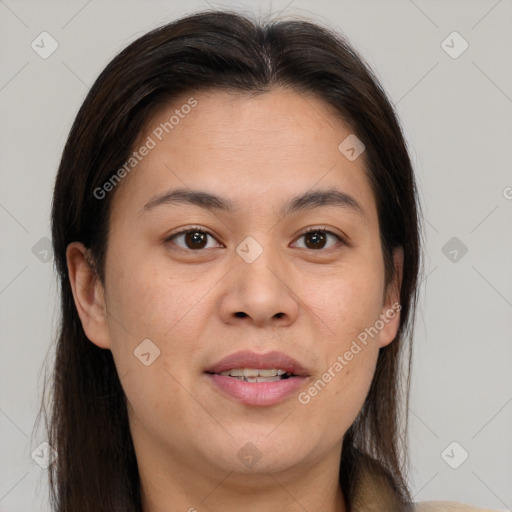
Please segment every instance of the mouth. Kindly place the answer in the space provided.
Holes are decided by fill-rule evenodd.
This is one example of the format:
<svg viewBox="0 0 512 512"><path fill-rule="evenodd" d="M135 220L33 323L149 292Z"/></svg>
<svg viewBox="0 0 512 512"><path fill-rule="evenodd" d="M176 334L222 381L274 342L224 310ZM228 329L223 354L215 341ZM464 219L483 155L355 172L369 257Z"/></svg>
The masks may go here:
<svg viewBox="0 0 512 512"><path fill-rule="evenodd" d="M274 382L287 379L292 377L296 377L298 376L282 369L264 369L242 368L240 369L234 369L222 371L217 375L232 377L245 382L255 383L262 382Z"/></svg>
<svg viewBox="0 0 512 512"><path fill-rule="evenodd" d="M225 397L227 396L246 405L259 406L268 406L277 404L288 398L304 385L310 373L304 366L294 359L281 352L272 352L265 354L259 354L248 351L241 351L226 357L209 368L205 372L215 389Z"/></svg>

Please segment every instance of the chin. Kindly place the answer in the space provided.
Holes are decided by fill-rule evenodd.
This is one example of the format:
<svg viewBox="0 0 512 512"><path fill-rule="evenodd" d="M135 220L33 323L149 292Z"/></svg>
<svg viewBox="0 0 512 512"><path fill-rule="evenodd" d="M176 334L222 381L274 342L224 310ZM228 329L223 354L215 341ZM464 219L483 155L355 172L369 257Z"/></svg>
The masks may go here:
<svg viewBox="0 0 512 512"><path fill-rule="evenodd" d="M239 435L233 433L228 446L220 448L221 453L213 456L214 463L222 466L223 470L241 474L263 474L284 472L297 467L307 457L307 453L305 440L288 436L283 431L283 436L279 436L272 432L276 425L271 428L266 428L256 432L253 427L251 435L248 431L241 431Z"/></svg>

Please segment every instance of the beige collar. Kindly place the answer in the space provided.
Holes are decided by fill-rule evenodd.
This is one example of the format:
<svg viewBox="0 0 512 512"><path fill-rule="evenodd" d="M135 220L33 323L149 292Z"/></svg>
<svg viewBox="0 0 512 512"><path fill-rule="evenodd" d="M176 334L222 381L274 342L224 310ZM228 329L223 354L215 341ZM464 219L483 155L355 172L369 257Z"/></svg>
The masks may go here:
<svg viewBox="0 0 512 512"><path fill-rule="evenodd" d="M445 501L437 501L421 502L404 504L401 500L395 484L392 478L378 462L358 451L352 469L349 488L346 498L348 508L347 512L497 512L490 509L476 507L462 503Z"/></svg>
<svg viewBox="0 0 512 512"><path fill-rule="evenodd" d="M401 501L395 485L392 479L379 463L367 456L360 454L357 458L354 465L348 499L349 507L349 512L406 512L413 509L409 506L404 505Z"/></svg>

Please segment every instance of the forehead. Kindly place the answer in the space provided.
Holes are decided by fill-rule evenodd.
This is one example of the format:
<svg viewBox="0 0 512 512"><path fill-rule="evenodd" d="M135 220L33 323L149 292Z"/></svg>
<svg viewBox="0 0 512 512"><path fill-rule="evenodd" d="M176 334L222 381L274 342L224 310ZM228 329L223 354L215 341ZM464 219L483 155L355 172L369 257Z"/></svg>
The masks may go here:
<svg viewBox="0 0 512 512"><path fill-rule="evenodd" d="M364 154L352 162L337 148L352 132L352 128L340 119L329 105L314 96L300 94L290 89L279 88L256 96L224 91L210 91L183 95L157 111L142 130L134 148L135 152L146 146L151 148L135 165L116 192L115 203L130 204L132 208L141 209L155 196L173 188L185 188L205 190L217 195L229 197L237 210L275 202L275 211L282 210L282 204L277 204L280 197L296 196L308 190L334 187L355 198L365 208L372 208L373 199L365 169Z"/></svg>

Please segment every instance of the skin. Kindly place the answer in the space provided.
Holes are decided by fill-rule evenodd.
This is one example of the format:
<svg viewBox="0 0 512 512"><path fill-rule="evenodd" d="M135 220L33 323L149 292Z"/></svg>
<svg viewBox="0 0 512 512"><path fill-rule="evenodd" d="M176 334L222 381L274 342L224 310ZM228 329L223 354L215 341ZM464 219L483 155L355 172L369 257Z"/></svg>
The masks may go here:
<svg viewBox="0 0 512 512"><path fill-rule="evenodd" d="M343 438L363 405L374 374L379 349L392 342L399 326L399 313L305 406L294 395L273 407L246 406L214 389L204 372L206 368L232 352L247 349L262 353L280 349L309 368L310 376L301 391L306 390L351 347L352 341L398 302L402 263L399 249L394 254L396 277L386 290L376 205L361 157L350 162L337 147L352 131L321 100L280 87L257 97L225 92L203 92L193 95L198 103L116 188L112 208L105 283L99 282L86 258L86 249L79 241L68 245L67 260L75 302L87 337L98 346L112 351L128 404L130 424L141 476L144 512L265 510L343 512L347 507L337 479ZM142 213L144 205L157 194L179 187L208 191L233 201L237 208L231 212L208 210L189 204L162 205ZM333 187L350 195L361 205L362 214L347 207L323 206L282 217L278 211L289 198L303 192ZM158 111L134 147L139 148L155 128L188 100L190 93ZM198 250L183 235L167 240L174 232L196 225L211 233L206 247ZM254 262L246 263L235 250L247 236L253 237L264 250ZM160 355L147 367L133 354L137 346L147 337L160 349ZM262 455L257 464L248 469L236 455L250 441ZM346 240L345 244L329 233L323 243L301 234L308 227L323 227Z"/></svg>

